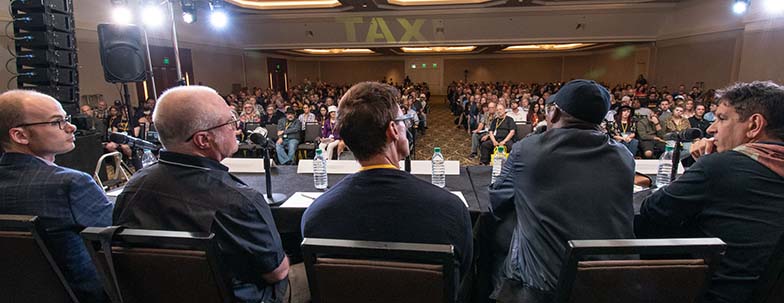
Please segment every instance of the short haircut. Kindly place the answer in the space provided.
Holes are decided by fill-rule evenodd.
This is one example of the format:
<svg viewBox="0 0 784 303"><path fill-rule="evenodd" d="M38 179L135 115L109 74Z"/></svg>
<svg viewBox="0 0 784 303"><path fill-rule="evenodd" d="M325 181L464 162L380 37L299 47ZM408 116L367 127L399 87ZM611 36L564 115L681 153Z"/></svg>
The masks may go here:
<svg viewBox="0 0 784 303"><path fill-rule="evenodd" d="M181 86L167 90L160 96L153 114L153 121L159 134L159 139L164 147L179 145L185 143L185 140L196 132L213 126L219 122L218 114L213 111L214 106L208 106L204 100L205 95L214 94L216 98L221 98L212 88L201 86Z"/></svg>
<svg viewBox="0 0 784 303"><path fill-rule="evenodd" d="M366 160L382 152L386 144L386 131L389 123L395 119L399 109L400 92L392 86L375 82L362 82L351 87L340 100L336 127L340 135L358 160Z"/></svg>
<svg viewBox="0 0 784 303"><path fill-rule="evenodd" d="M10 145L11 141L9 133L10 129L25 123L24 103L24 99L30 95L34 91L14 90L13 90L0 94L0 149L5 150L6 147Z"/></svg>
<svg viewBox="0 0 784 303"><path fill-rule="evenodd" d="M768 135L775 137L779 139L784 139L784 87L769 81L755 81L750 83L738 83L717 91L717 95L720 101L719 103L724 103L732 107L739 114L741 121L745 121L753 114L757 113L762 115L767 120L767 125L764 130Z"/></svg>

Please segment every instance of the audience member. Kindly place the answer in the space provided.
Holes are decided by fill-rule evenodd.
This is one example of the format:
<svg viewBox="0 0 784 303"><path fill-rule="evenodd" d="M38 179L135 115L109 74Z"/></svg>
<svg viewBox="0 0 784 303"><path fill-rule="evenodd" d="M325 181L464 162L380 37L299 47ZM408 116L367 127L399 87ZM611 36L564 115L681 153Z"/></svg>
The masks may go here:
<svg viewBox="0 0 784 303"><path fill-rule="evenodd" d="M278 138L276 144L276 154L280 165L292 165L296 158L296 153L298 146L301 141L301 134L302 126L300 120L295 119L295 111L292 109L287 109L285 117L280 119L277 124L277 132Z"/></svg>
<svg viewBox="0 0 784 303"><path fill-rule="evenodd" d="M322 124L322 130L320 140L319 148L323 150L325 159L332 159L333 152L336 147L340 147L342 141L338 132L335 126L337 121L337 106L330 106L328 110L329 112L329 118L325 119ZM337 159L342 152L342 148L338 148Z"/></svg>
<svg viewBox="0 0 784 303"><path fill-rule="evenodd" d="M726 251L713 275L710 287L701 302L750 302L752 294L778 240L784 231L784 87L769 82L738 83L718 92L720 97L716 115L718 119L706 131L715 137L708 139L703 139L692 145L691 153L698 161L673 182L655 192L643 202L637 224L636 234L641 237L718 237L728 245Z"/></svg>
<svg viewBox="0 0 784 303"><path fill-rule="evenodd" d="M248 302L282 302L288 282L287 277L289 265L269 207L262 195L228 172L228 168L219 163L239 149L234 135L239 122L219 95L210 88L199 86L185 86L170 89L161 96L153 117L165 150L161 152L159 162L135 173L118 198L113 217L114 224L132 228L214 233L221 253L221 261L225 266L231 279L235 301Z"/></svg>
<svg viewBox="0 0 784 303"><path fill-rule="evenodd" d="M514 122L523 122L527 121L527 112L522 111L519 106L517 102L510 102L511 109L507 111L507 115L512 118Z"/></svg>
<svg viewBox="0 0 784 303"><path fill-rule="evenodd" d="M38 216L43 231L42 237L47 243L53 258L80 302L108 302L103 285L79 234L86 227L103 227L111 225L112 205L90 175L55 164L55 156L73 150L75 146L74 126L58 101L48 96L33 91L11 90L0 95L0 145L4 153L0 157L0 213Z"/></svg>
<svg viewBox="0 0 784 303"><path fill-rule="evenodd" d="M707 134L707 128L710 126L711 122L704 119L705 111L705 106L701 104L695 106L694 115L688 119L690 124L690 128L697 128L701 130L703 134Z"/></svg>
<svg viewBox="0 0 784 303"><path fill-rule="evenodd" d="M393 86L372 82L364 82L355 85L343 96L339 103L337 126L342 137L362 166L360 172L348 176L318 198L306 210L302 219L302 237L397 242L447 244L453 244L459 267L460 277L468 273L472 258L472 225L467 208L456 196L400 169L399 164L409 153L409 144L406 134L405 117L399 107L400 93Z"/></svg>
<svg viewBox="0 0 784 303"><path fill-rule="evenodd" d="M625 146L634 157L637 154L639 142L636 137L637 131L637 124L633 117L631 107L625 105L619 108L613 123L607 123L608 134L615 140Z"/></svg>
<svg viewBox="0 0 784 303"><path fill-rule="evenodd" d="M299 120L302 126L302 129L305 130L307 124L312 123L318 123L318 122L315 115L311 112L311 110L310 106L304 106L302 109L302 113L298 116L298 120Z"/></svg>
<svg viewBox="0 0 784 303"><path fill-rule="evenodd" d="M637 132L639 136L639 148L642 152L642 156L647 159L655 158L665 148L664 130L655 112L652 112L648 115L641 115L637 122Z"/></svg>
<svg viewBox="0 0 784 303"><path fill-rule="evenodd" d="M512 236L510 249L503 271L506 277L491 296L499 302L552 302L568 241L580 239L615 239L634 238L632 194L635 161L626 148L612 140L598 128L610 107L609 92L595 81L575 80L566 84L554 95L548 99L546 120L549 128L543 133L527 137L515 144L502 172L490 189L491 210L500 218L507 212L516 211L517 222ZM569 184L569 190L564 190L564 184Z"/></svg>
<svg viewBox="0 0 784 303"><path fill-rule="evenodd" d="M507 152L509 151L516 129L515 121L510 117L506 117L506 110L503 104L499 103L496 107L496 117L489 122L488 134L482 138L480 164L486 165L490 163L490 159L492 151L499 146L504 146Z"/></svg>

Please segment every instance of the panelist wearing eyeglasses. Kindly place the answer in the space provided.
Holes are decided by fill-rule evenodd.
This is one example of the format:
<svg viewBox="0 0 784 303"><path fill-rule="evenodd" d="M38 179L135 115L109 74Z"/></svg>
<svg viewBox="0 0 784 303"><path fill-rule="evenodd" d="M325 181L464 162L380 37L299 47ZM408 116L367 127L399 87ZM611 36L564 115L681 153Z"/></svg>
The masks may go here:
<svg viewBox="0 0 784 303"><path fill-rule="evenodd" d="M153 121L159 133L159 138L166 151L161 151L158 163L147 167L135 173L118 198L113 216L114 224L132 228L214 233L221 252L221 258L232 280L235 302L280 302L288 284L287 276L289 264L269 207L261 194L230 173L220 161L236 152L239 147L234 134L240 123L221 97L211 88L201 86L174 87L161 95L153 114Z"/></svg>
<svg viewBox="0 0 784 303"><path fill-rule="evenodd" d="M372 82L362 82L351 87L339 102L337 127L343 139L362 167L360 172L347 176L313 202L303 215L301 228L304 237L375 241L441 244L450 244L454 246L461 274L466 274L471 263L472 249L472 228L468 211L459 198L447 191L420 179L400 169L399 162L409 155L409 145L406 133L406 121L413 118L403 114L399 107L400 92L390 85Z"/></svg>
<svg viewBox="0 0 784 303"><path fill-rule="evenodd" d="M75 128L58 101L49 96L32 91L14 90L0 94L0 146L4 152L0 157L0 214L37 215L44 230L43 238L48 242L52 255L80 302L103 302L107 300L101 281L78 233L85 227L104 227L111 224L112 205L108 200L103 191L88 174L56 165L54 156L74 150Z"/></svg>

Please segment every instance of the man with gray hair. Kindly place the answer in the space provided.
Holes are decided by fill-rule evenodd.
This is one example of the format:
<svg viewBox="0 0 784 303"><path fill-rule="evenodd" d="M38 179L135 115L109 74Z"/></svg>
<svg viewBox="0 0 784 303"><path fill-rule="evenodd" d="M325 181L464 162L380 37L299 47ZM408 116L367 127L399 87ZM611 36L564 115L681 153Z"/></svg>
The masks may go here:
<svg viewBox="0 0 784 303"><path fill-rule="evenodd" d="M32 91L13 90L0 94L0 146L5 153L0 156L0 214L37 215L43 231L42 236L47 243L55 261L80 302L107 302L101 281L79 234L84 227L104 227L111 224L112 205L108 200L103 191L88 174L59 166L53 162L56 155L66 153L75 148L75 127L59 102L49 96ZM12 298L13 294L3 294L3 298Z"/></svg>
<svg viewBox="0 0 784 303"><path fill-rule="evenodd" d="M262 195L228 172L228 168L219 162L237 151L238 145L234 133L238 126L238 120L220 96L211 88L201 86L174 87L161 95L152 116L165 151L161 151L159 162L136 173L118 198L114 214L114 224L132 228L214 233L220 247L222 259L231 277L236 302L280 302L288 284L289 264L270 210Z"/></svg>

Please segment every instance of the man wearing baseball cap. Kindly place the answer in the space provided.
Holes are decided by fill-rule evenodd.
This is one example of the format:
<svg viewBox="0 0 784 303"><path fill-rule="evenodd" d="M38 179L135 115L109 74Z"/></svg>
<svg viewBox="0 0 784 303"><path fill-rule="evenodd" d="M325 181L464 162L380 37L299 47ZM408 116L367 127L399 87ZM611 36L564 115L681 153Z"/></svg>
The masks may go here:
<svg viewBox="0 0 784 303"><path fill-rule="evenodd" d="M546 108L547 131L527 137L515 144L502 172L490 189L490 201L493 212L498 217L503 217L505 212L516 211L517 224L513 233L508 254L502 265L493 296L498 302L552 302L568 241L583 239L614 239L633 238L633 198L634 160L629 151L600 130L599 125L610 108L610 96L608 90L592 80L575 80L566 84L554 95L547 99Z"/></svg>
<svg viewBox="0 0 784 303"><path fill-rule="evenodd" d="M296 112L291 108L287 108L285 118L281 118L278 122L277 129L278 127L278 139L276 143L276 151L279 164L284 165L289 165L294 163L297 148L301 140L301 135L302 125L300 121L295 118Z"/></svg>

